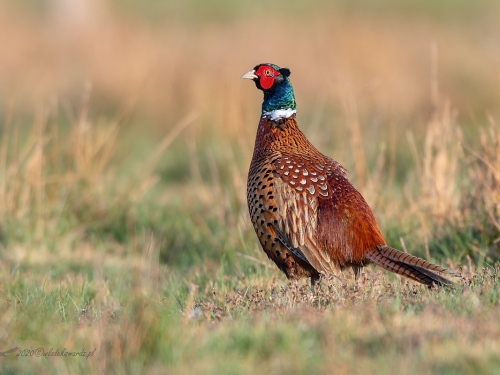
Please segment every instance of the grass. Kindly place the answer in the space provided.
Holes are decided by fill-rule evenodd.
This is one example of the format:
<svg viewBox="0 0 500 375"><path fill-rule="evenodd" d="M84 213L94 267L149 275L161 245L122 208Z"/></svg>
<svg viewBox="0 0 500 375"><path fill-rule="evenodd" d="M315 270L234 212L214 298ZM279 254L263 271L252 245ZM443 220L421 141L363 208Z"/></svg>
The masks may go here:
<svg viewBox="0 0 500 375"><path fill-rule="evenodd" d="M471 5L462 5L442 23L444 2L411 15L387 0L388 11L354 5L340 13L313 8L301 19L293 6L286 11L294 14L294 27L274 16L266 32L295 41L293 52L285 43L268 48L262 41L259 27L266 19L258 3L228 9L223 21L204 16L193 0L180 13L201 21L195 25L179 24L157 10L154 24L126 12L140 5L130 2L118 12L112 5L91 9L94 25L74 19L71 28L47 7L42 17L0 4L0 35L15 35L15 41L4 40L8 53L0 54L0 225L0 352L16 347L27 351L0 356L0 372L7 374L126 373L222 374L341 373L412 374L496 374L500 365L500 300L499 235L500 169L499 86L489 67L498 57L498 49L491 48L489 26L497 24L497 7L492 4L469 11L489 17L464 17ZM365 268L357 284L348 271L323 280L315 295L305 281L290 284L260 250L246 210L246 173L251 155L261 94L236 78L259 61L289 62L299 105L299 124L314 144L350 169L350 178L372 206L389 244L461 272L465 281L453 289L431 290L372 267ZM93 352L91 357L36 356L42 352Z"/></svg>

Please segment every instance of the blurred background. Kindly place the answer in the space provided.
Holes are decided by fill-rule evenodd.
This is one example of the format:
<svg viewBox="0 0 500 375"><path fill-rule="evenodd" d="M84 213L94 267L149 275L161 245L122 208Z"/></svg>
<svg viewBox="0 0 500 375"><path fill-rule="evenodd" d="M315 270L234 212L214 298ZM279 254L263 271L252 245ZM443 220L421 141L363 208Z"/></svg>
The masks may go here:
<svg viewBox="0 0 500 375"><path fill-rule="evenodd" d="M124 255L151 233L157 242L163 261L178 268L200 264L220 266L220 259L238 260L237 253L265 262L248 221L245 196L246 175L260 112L261 95L252 84L238 78L259 63L271 62L291 69L298 105L298 121L305 133L320 150L344 164L350 171L350 178L371 203L391 244L401 247L401 240L407 237L411 251L421 252L430 245L435 256L493 254L498 243L498 214L496 184L498 178L496 142L500 112L500 4L496 0L416 1L249 1L19 0L0 2L0 110L2 138L2 238L4 245L24 248L16 256L27 262L33 244L71 257L86 243L89 251L114 249Z"/></svg>
<svg viewBox="0 0 500 375"><path fill-rule="evenodd" d="M1 95L5 98L22 98L17 105L27 111L44 101L79 96L85 81L91 81L95 106L109 113L125 107L148 119L149 125L165 128L185 112L195 110L214 115L231 107L240 110L254 107L261 99L238 80L240 72L266 60L291 68L302 113L326 109L339 112L339 99L348 91L355 99L361 117L377 122L389 121L407 122L417 118L427 118L432 107L430 91L433 74L437 74L440 93L452 100L464 119L484 118L485 111L496 111L500 92L498 30L499 4L491 0L474 3L466 1L382 1L371 4L361 1L240 1L218 0L208 4L202 1L66 0L20 0L15 2L1 1Z"/></svg>

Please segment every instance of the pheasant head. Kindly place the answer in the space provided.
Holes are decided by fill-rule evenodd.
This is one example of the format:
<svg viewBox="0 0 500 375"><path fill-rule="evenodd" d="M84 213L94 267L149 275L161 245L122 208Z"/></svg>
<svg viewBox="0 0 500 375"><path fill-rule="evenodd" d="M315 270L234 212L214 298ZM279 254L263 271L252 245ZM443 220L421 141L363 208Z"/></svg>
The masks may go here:
<svg viewBox="0 0 500 375"><path fill-rule="evenodd" d="M258 89L262 90L264 94L264 98L262 106L262 117L266 117L275 120L281 118L287 118L296 113L296 104L293 89L289 78L290 74L290 70L286 68L282 68L273 64L265 63L254 66L254 69L244 74L241 78L250 79L254 81Z"/></svg>

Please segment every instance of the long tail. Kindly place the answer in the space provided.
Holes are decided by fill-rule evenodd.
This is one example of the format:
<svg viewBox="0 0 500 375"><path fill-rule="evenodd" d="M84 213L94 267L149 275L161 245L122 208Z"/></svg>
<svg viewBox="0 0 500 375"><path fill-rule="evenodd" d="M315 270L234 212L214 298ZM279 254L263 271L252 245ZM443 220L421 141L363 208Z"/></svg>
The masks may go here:
<svg viewBox="0 0 500 375"><path fill-rule="evenodd" d="M453 285L453 282L442 276L444 274L455 276L454 274L450 273L444 268L433 264L427 261L400 251L394 249L386 245L382 245L366 254L366 258L377 265L389 271L405 276L428 286L437 285Z"/></svg>

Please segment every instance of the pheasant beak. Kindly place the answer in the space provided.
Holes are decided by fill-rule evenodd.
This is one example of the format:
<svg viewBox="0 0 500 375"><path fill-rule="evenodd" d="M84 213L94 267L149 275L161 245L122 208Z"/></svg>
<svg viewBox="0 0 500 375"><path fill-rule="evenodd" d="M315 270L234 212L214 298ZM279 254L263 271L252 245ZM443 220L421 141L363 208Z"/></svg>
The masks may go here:
<svg viewBox="0 0 500 375"><path fill-rule="evenodd" d="M255 70L251 70L253 71L250 71L246 73L241 76L241 79L257 79L258 77L259 76L255 75Z"/></svg>

